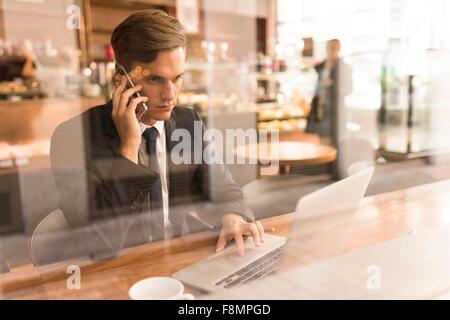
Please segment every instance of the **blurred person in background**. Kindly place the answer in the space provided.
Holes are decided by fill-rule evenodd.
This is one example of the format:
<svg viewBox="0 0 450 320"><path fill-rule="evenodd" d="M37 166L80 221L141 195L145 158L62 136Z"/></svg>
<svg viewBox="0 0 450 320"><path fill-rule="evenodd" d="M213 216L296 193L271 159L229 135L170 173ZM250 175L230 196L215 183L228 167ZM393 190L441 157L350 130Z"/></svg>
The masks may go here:
<svg viewBox="0 0 450 320"><path fill-rule="evenodd" d="M322 143L330 144L337 147L336 126L337 117L338 81L338 68L340 60L340 54L341 44L338 39L332 39L327 42L327 58L314 68L318 74L318 82L316 88L315 95L312 101L311 110L308 116L308 120L306 132L319 135Z"/></svg>
<svg viewBox="0 0 450 320"><path fill-rule="evenodd" d="M351 156L340 151L345 139L345 134L346 130L345 125L347 121L346 115L345 98L353 91L352 69L351 65L345 62L340 56L341 44L338 39L332 39L327 42L327 58L315 67L318 74L318 82L316 88L315 95L311 104L311 110L308 116L308 120L306 132L319 135L321 143L330 145L338 150L338 155L336 161L332 163L331 172L334 179L339 179L347 176L347 168L343 168L347 158Z"/></svg>

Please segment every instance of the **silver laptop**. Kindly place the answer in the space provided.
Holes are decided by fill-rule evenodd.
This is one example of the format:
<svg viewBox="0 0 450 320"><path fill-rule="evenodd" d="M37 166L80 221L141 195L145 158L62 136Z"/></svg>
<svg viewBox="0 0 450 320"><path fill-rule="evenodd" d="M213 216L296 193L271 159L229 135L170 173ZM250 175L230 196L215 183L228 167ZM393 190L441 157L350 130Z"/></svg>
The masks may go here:
<svg viewBox="0 0 450 320"><path fill-rule="evenodd" d="M245 240L245 256L239 256L235 246L231 246L220 252L187 267L173 274L172 276L188 285L210 292L219 292L252 282L263 278L277 271L282 271L330 256L335 256L341 252L353 219L360 203L365 193L373 172L373 167L367 169L301 198L298 202L293 221L288 238L273 235L265 233L265 240L260 247L254 246L251 236ZM333 225L315 231L317 221L332 215Z"/></svg>

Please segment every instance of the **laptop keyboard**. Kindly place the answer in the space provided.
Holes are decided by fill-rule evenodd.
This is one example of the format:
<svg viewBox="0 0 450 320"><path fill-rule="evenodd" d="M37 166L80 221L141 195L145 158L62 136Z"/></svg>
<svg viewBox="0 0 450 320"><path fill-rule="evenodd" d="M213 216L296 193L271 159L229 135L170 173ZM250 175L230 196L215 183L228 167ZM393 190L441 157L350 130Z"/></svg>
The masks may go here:
<svg viewBox="0 0 450 320"><path fill-rule="evenodd" d="M215 283L216 286L221 286L227 289L235 287L243 284L247 284L256 280L261 279L273 273L277 266L280 259L280 256L284 246L281 246L265 255L228 276Z"/></svg>

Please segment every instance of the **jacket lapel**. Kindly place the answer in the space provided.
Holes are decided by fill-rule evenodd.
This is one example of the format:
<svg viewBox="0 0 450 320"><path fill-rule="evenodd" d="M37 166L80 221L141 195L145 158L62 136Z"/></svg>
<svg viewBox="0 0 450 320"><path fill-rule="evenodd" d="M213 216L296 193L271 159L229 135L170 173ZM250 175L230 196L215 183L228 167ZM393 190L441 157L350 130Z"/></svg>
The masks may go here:
<svg viewBox="0 0 450 320"><path fill-rule="evenodd" d="M171 207L171 203L176 195L174 189L176 185L182 183L184 186L187 182L185 180L185 173L183 167L173 163L171 155L173 149L177 143L177 141L172 141L171 138L172 134L176 128L176 121L172 113L169 120L165 122L166 148L167 172L168 179L167 179L169 194L169 218L174 228L175 235L181 235L183 227L183 212L179 212ZM180 181L180 177L182 177L182 181Z"/></svg>
<svg viewBox="0 0 450 320"><path fill-rule="evenodd" d="M120 138L117 131L111 116L112 108L112 100L109 100L103 109L103 114L102 118L104 121L103 126L104 124L104 130L106 135L108 136L107 141L108 144L115 154L119 154Z"/></svg>
<svg viewBox="0 0 450 320"><path fill-rule="evenodd" d="M167 163L168 185L168 191L169 189L170 190L170 185L173 180L173 175L175 171L174 168L175 165L172 160L171 153L173 149L176 144L176 142L171 140L171 137L173 132L176 128L176 122L172 114L168 121L165 121L165 125L166 147L166 159ZM169 192L169 196L170 195L170 191Z"/></svg>

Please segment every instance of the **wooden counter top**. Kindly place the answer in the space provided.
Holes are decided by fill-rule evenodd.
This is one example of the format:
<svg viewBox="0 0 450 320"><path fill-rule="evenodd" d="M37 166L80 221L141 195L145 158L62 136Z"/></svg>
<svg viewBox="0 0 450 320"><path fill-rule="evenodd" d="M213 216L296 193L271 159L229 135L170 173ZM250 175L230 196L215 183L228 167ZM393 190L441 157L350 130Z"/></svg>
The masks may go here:
<svg viewBox="0 0 450 320"><path fill-rule="evenodd" d="M0 102L0 142L6 142L10 144L21 144L33 141L50 139L55 128L61 123L73 117L94 106L104 103L104 99L91 99L83 98L75 99L53 98L46 99L24 100L16 102L4 101Z"/></svg>
<svg viewBox="0 0 450 320"><path fill-rule="evenodd" d="M98 262L92 262L85 260L67 262L47 268L36 268L30 265L15 268L9 274L0 275L1 289L0 294L3 293L3 298L12 299L128 299L128 290L133 283L143 278L157 275L166 276L213 253L216 235L210 232L206 232L161 242L151 243L125 249L114 259ZM439 182L365 198L354 220L344 251L347 252L365 247L408 234L413 229L419 231L428 227L450 223L450 179ZM276 234L287 235L293 215L287 214L262 220L265 227L276 227ZM66 280L70 275L66 273L66 267L74 263L81 265L81 290L70 290L66 288ZM332 221L328 221L324 227L332 226Z"/></svg>

